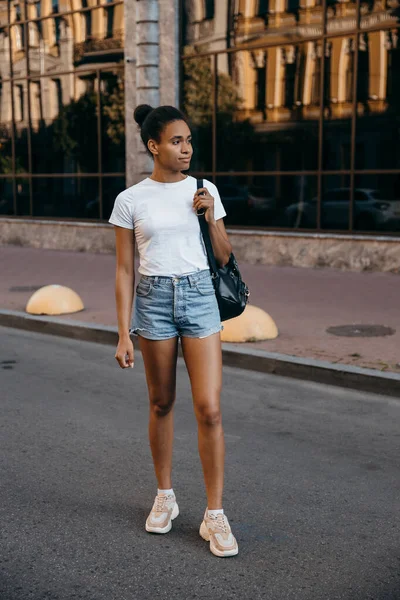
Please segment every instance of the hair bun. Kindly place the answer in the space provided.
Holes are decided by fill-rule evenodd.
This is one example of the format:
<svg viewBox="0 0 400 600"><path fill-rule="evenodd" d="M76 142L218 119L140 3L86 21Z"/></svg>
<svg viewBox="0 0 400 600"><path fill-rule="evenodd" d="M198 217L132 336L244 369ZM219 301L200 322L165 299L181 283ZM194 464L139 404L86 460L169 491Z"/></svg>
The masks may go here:
<svg viewBox="0 0 400 600"><path fill-rule="evenodd" d="M137 106L134 112L134 118L137 123L141 127L144 121L149 114L149 113L153 111L153 109L150 105L146 104L142 104L138 106Z"/></svg>

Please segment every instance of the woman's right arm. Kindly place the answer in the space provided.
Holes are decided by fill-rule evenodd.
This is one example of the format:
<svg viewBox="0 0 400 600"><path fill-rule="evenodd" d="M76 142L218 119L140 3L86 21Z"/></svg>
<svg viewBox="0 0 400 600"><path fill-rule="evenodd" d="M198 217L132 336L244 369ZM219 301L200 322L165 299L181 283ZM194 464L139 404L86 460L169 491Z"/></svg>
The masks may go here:
<svg viewBox="0 0 400 600"><path fill-rule="evenodd" d="M134 292L135 277L134 264L134 237L133 230L117 226L115 226L116 244L116 274L115 291L119 340L115 356L121 368L133 367L134 361L134 353L133 344L129 334L130 325Z"/></svg>

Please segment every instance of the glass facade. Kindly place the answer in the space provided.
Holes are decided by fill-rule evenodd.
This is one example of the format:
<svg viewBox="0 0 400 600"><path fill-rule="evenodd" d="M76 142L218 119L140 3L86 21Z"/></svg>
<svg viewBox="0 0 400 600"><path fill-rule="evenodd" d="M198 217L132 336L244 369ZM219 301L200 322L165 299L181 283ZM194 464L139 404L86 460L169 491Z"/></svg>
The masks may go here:
<svg viewBox="0 0 400 600"><path fill-rule="evenodd" d="M191 169L194 175L211 177L218 185L228 213L227 223L231 225L302 230L400 234L399 94L400 90L399 4L390 0L355 1L313 0L221 0L210 2L203 0L181 0L182 37L181 42L182 75L181 106L193 123L196 155Z"/></svg>
<svg viewBox="0 0 400 600"><path fill-rule="evenodd" d="M91 0L0 0L0 215L64 218L107 219L112 207L111 201L125 186L124 47L123 1Z"/></svg>
<svg viewBox="0 0 400 600"><path fill-rule="evenodd" d="M400 7L396 0L180 0L180 105L191 121L195 151L190 173L216 181L228 212L227 225L256 228L352 233L400 234ZM116 195L125 187L124 0L0 0L0 215L107 220Z"/></svg>

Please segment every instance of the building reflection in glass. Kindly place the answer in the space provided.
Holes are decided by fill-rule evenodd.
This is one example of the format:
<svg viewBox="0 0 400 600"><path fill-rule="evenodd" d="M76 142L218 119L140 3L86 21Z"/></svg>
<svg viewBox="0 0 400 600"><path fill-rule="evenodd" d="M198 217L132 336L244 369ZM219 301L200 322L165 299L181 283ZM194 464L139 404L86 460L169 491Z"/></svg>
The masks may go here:
<svg viewBox="0 0 400 600"><path fill-rule="evenodd" d="M195 147L193 172L213 177L223 187L231 224L345 231L400 231L398 210L400 163L399 133L400 79L399 4L393 0L373 0L368 3L326 0L326 13L318 0L181 0L182 51L182 106L192 121ZM0 214L106 218L113 195L124 187L125 156L124 123L124 25L122 0L0 0ZM40 199L46 190L61 200L59 210Z"/></svg>
<svg viewBox="0 0 400 600"><path fill-rule="evenodd" d="M16 0L0 3L0 141L1 145L0 174L22 177L22 173L27 173L29 205L32 215L82 217L85 213L78 199L92 196L96 207L89 210L91 218L106 218L102 205L103 187L107 187L107 196L114 185L117 192L124 187L122 182L125 169L124 136L124 81L123 58L124 35L123 4L122 0L93 2L89 0ZM46 189L53 194L55 188L62 206L57 210L53 207L36 206ZM95 177L91 185L85 180L79 181L86 173ZM51 186L49 177L64 176L64 181L56 178Z"/></svg>
<svg viewBox="0 0 400 600"><path fill-rule="evenodd" d="M209 91L208 127L214 116L216 123L213 143L203 135L205 146L198 149L203 154L213 148L212 173L217 179L240 177L242 200L236 200L231 222L240 225L281 226L349 230L383 230L400 231L397 206L391 204L390 218L379 218L381 197L388 197L388 189L364 192L355 185L360 171L379 169L400 169L398 122L400 79L399 75L398 4L389 1L364 3L328 1L325 16L321 4L312 0L245 0L209 2L202 0L183 0L184 44L183 49L184 69L183 106L191 118L198 116L185 90L197 86L199 95L206 76L205 59L209 62L207 78L218 86L215 92ZM264 200L252 201L251 186L263 190L262 176L265 180ZM368 212L359 208L375 202L376 206ZM255 213L257 203L270 209ZM389 195L393 199L399 193L398 185ZM377 218L366 218L365 213L377 213ZM305 185L310 180L320 182L315 186ZM216 111L211 105L215 97ZM233 205L231 190L229 202Z"/></svg>

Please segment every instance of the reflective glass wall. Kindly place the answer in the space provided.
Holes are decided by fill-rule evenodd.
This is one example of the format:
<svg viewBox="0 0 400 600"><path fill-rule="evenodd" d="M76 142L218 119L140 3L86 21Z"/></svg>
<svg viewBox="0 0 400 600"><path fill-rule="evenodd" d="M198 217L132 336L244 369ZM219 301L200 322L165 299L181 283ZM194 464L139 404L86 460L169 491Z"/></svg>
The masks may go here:
<svg viewBox="0 0 400 600"><path fill-rule="evenodd" d="M10 0L0 2L0 215L94 219L107 219L115 197L125 187L124 90L123 47L124 31L122 0Z"/></svg>
<svg viewBox="0 0 400 600"><path fill-rule="evenodd" d="M227 221L230 225L346 232L400 234L400 105L399 101L400 79L399 3L391 0L372 0L367 2L303 0L181 0L182 33L181 48L182 80L181 93L182 107L192 122L196 154L192 167L192 174L212 178L219 188L228 213Z"/></svg>

